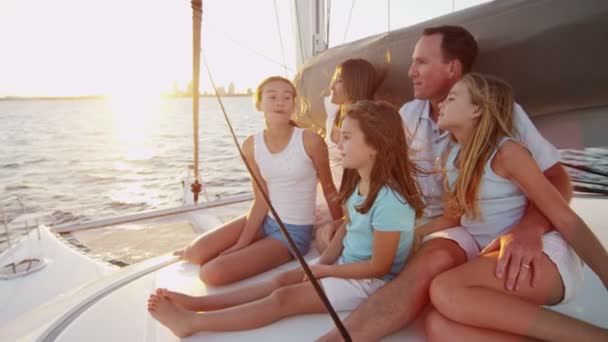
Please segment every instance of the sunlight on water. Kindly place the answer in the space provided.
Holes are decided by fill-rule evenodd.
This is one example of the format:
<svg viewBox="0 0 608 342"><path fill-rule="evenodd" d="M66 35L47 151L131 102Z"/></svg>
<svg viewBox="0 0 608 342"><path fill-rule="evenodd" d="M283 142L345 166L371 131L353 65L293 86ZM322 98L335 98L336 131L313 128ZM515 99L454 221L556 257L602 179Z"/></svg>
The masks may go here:
<svg viewBox="0 0 608 342"><path fill-rule="evenodd" d="M154 96L115 96L110 99L109 107L111 111L112 122L110 138L114 141L108 142L115 147L115 154L118 158L111 163L115 170L131 174L142 171L142 166L137 162L150 160L158 154L156 147L156 138L161 130L161 104L162 99ZM119 207L132 204L149 204L159 197L159 188L146 188L140 178L136 180L124 182L109 192L109 198L113 206Z"/></svg>
<svg viewBox="0 0 608 342"><path fill-rule="evenodd" d="M111 98L110 105L112 116L113 143L116 145L123 160L133 161L151 159L155 154L153 136L158 133L161 128L160 120L161 116L160 108L162 99L151 95L149 96L131 96L127 97L123 96L115 96Z"/></svg>
<svg viewBox="0 0 608 342"><path fill-rule="evenodd" d="M114 205L143 204L156 204L154 199L159 198L159 188L145 188L145 184L139 182L137 183L124 184L120 189L110 190L109 197Z"/></svg>

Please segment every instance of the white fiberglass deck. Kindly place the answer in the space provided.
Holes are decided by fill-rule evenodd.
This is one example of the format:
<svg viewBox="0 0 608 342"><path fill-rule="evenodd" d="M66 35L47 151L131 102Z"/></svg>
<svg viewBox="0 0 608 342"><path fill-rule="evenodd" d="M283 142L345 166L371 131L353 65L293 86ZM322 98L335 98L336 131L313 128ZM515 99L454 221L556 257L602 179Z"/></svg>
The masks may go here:
<svg viewBox="0 0 608 342"><path fill-rule="evenodd" d="M280 271L295 266L294 262L267 273L228 287L214 288L207 287L198 280L196 266L182 262L170 264L170 257L164 257L128 267L48 306L23 316L11 326L0 330L0 340L12 340L26 336L23 340L32 340L40 338L42 333L54 325L58 327L51 336L60 341L175 341L179 340L167 329L155 321L146 311L146 304L149 293L159 286L195 295L223 291L267 278ZM202 332L183 341L240 341L244 339L251 341L310 341L320 336L332 327L332 322L328 315L304 315L286 319L259 329L239 332L223 333ZM605 310L608 305L608 294L597 277L585 267L585 284L581 293L570 304L554 307L554 309L604 327L608 327L608 317ZM605 246L608 245L608 232L603 221L603 213L608 207L608 200L596 198L576 198L573 202L573 207L593 229ZM416 341L425 340L419 323L397 333L385 340ZM105 291L109 293L97 300L91 300L92 305L84 310L74 310L66 315L67 310L76 307L82 300L95 297ZM128 278L139 272L145 275L110 291L111 284ZM163 262L169 265L147 275L145 270L149 267ZM310 252L306 259L311 259L316 256ZM345 318L346 313L340 315Z"/></svg>

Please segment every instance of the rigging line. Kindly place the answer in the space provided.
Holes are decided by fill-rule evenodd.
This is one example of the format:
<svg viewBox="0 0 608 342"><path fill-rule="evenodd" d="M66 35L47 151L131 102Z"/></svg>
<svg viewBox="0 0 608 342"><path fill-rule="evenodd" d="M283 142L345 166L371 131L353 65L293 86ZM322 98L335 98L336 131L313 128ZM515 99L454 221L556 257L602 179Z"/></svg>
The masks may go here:
<svg viewBox="0 0 608 342"><path fill-rule="evenodd" d="M300 48L299 47L301 58L302 63L306 62L305 61L304 48L303 44L301 28L300 21L300 16L298 6L296 2L298 0L294 0L291 2L292 6L295 6L296 26L297 31L298 35L298 39Z"/></svg>
<svg viewBox="0 0 608 342"><path fill-rule="evenodd" d="M343 42L346 42L347 33L350 25L353 9L355 4L355 0L352 0L348 18L347 21L347 23L344 34Z"/></svg>
<svg viewBox="0 0 608 342"><path fill-rule="evenodd" d="M268 207L275 219L281 231L295 255L303 270L307 276L324 305L330 315L345 341L352 341L351 337L339 318L317 280L312 273L306 261L300 253L271 202L267 194L260 185L261 183L253 172L242 151L240 145L220 97L215 86L211 71L203 54L203 62L207 71L208 76L223 114L226 124L227 124L233 140L241 158L245 165L255 185L259 191Z"/></svg>
<svg viewBox="0 0 608 342"><path fill-rule="evenodd" d="M390 17L391 11L390 7L391 3L391 0L387 0L387 32L389 32L390 34L391 28Z"/></svg>
<svg viewBox="0 0 608 342"><path fill-rule="evenodd" d="M331 0L327 0L327 9L326 36L326 47L329 48L330 46L330 31L331 11Z"/></svg>
<svg viewBox="0 0 608 342"><path fill-rule="evenodd" d="M224 38L226 38L237 46L249 51L267 60L272 63L276 64L281 67L289 71L294 71L294 69L284 63L282 63L260 52L255 50L252 48L241 43L233 38L229 35L224 32L221 33L226 37Z"/></svg>
<svg viewBox="0 0 608 342"><path fill-rule="evenodd" d="M276 18L277 28L281 49L283 61L283 65L285 76L286 78L288 75L286 65L286 60L284 47L282 37L281 29L278 12L277 2L278 1L274 0L275 18Z"/></svg>

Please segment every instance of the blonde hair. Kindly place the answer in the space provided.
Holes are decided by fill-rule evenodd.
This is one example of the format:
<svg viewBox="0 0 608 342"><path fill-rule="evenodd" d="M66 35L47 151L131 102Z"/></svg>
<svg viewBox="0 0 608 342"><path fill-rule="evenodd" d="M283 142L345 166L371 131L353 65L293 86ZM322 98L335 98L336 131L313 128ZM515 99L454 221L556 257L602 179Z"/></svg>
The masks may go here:
<svg viewBox="0 0 608 342"><path fill-rule="evenodd" d="M473 218L479 218L479 209L477 203L477 197L485 166L501 139L506 136L513 136L513 123L512 116L514 104L514 98L511 86L502 80L494 77L475 73L468 73L459 82L465 85L470 95L472 104L478 106L480 113L471 139L461 150L461 164L458 176L452 190L448 190L449 194L448 209L458 215L465 214Z"/></svg>
<svg viewBox="0 0 608 342"><path fill-rule="evenodd" d="M370 62L364 59L356 58L358 59L349 59L344 61L337 66L334 75L339 75L342 79L345 94L347 103L351 104L361 100L372 100L378 84L378 76L375 68ZM334 123L335 126L340 127L344 114L344 105L341 105L336 116Z"/></svg>
<svg viewBox="0 0 608 342"><path fill-rule="evenodd" d="M293 94L293 99L294 103L297 96L297 92L295 87L292 82L288 79L280 76L272 76L265 79L258 85L254 94L254 104L256 108L259 108L260 103L262 99L262 94L265 86L269 83L277 81L285 83L289 85Z"/></svg>
<svg viewBox="0 0 608 342"><path fill-rule="evenodd" d="M417 166L410 160L401 118L397 110L390 103L383 101L375 101L363 100L345 107L345 116L357 121L364 136L365 143L377 151L370 177L369 192L365 200L356 210L361 213L365 213L370 210L382 186L386 186L401 196L416 212L416 218L423 214L424 204L419 186L416 180ZM352 194L360 180L359 172L353 169L345 169L339 193L340 200L343 204Z"/></svg>

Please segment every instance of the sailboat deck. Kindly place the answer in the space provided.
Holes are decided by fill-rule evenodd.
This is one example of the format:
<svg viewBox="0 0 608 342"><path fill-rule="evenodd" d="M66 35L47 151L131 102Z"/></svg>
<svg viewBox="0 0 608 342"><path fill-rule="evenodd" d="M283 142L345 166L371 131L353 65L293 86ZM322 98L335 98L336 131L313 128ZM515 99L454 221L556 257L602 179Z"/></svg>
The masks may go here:
<svg viewBox="0 0 608 342"><path fill-rule="evenodd" d="M279 272L296 266L295 261L276 269L230 286L220 287L209 287L200 282L197 275L198 267L187 263L178 262L137 278L114 290L108 295L96 301L77 315L72 315L68 324L56 336L58 341L69 341L84 338L91 341L122 340L169 341L179 340L169 330L155 321L146 311L146 303L148 296L155 288L162 287L194 295L201 295L226 291L268 278ZM285 319L262 328L247 331L223 333L203 332L182 340L187 341L233 341L245 339L255 341L283 341L288 339L292 341L312 341L333 327L329 315L318 314L316 315L302 315ZM580 294L571 302L553 307L553 309L598 325L608 328L608 318L605 314L605 309L608 305L608 297L602 283L589 269L585 267L585 284ZM593 229L604 245L608 247L608 232L604 228L602 211L606 209L606 200L601 198L576 198L571 205ZM420 320L411 326L385 339L389 341L394 340L421 341L425 339ZM95 333L91 335L92 327L101 322L112 329L95 329ZM310 261L317 256L314 251L305 256ZM341 317L345 317L348 313L340 313ZM129 266L121 271L128 271ZM51 316L52 312L45 314Z"/></svg>

